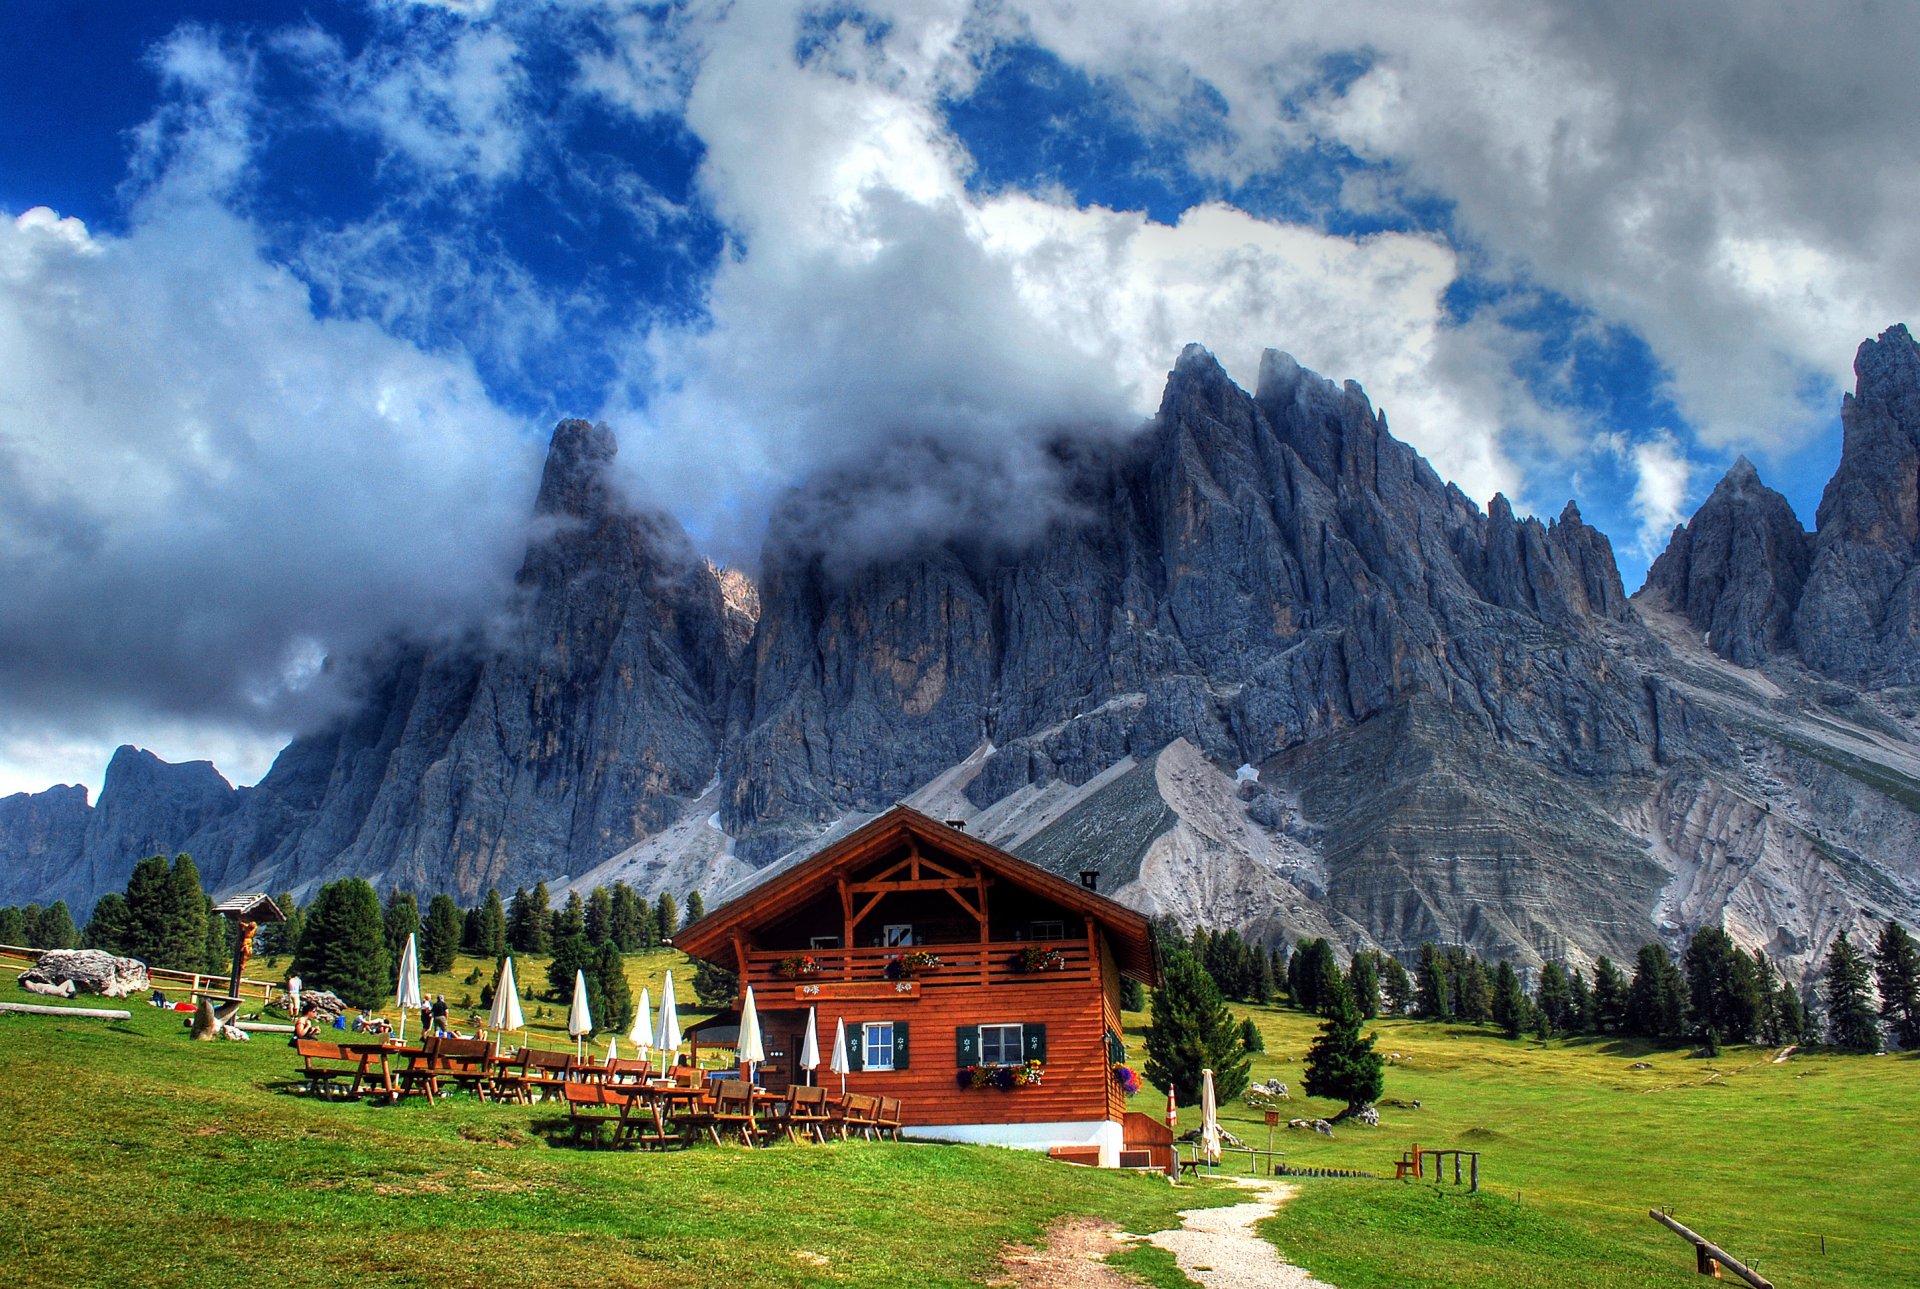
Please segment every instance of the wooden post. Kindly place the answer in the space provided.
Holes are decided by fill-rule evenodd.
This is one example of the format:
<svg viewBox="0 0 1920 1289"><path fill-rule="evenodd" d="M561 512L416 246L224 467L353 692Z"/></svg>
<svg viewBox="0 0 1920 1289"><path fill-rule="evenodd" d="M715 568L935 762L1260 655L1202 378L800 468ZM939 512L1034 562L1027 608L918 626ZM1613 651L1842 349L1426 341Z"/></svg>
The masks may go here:
<svg viewBox="0 0 1920 1289"><path fill-rule="evenodd" d="M1696 1251L1696 1267L1699 1273L1719 1278L1718 1269L1723 1266L1740 1276L1756 1289L1773 1289L1773 1284L1717 1246L1657 1209L1650 1209L1648 1215L1693 1244Z"/></svg>
<svg viewBox="0 0 1920 1289"><path fill-rule="evenodd" d="M1470 1192L1478 1192L1478 1152L1473 1152L1471 1156L1470 1171Z"/></svg>

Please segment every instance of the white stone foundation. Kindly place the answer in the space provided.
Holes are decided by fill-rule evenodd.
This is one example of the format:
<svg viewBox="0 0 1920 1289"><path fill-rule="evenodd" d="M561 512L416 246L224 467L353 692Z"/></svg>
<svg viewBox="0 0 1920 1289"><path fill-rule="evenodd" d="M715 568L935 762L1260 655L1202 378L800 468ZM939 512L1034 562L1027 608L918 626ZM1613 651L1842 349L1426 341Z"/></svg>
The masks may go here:
<svg viewBox="0 0 1920 1289"><path fill-rule="evenodd" d="M1117 1168L1124 1138L1121 1123L1105 1119L1093 1121L1072 1121L1027 1123L932 1125L912 1125L903 1130L907 1137L970 1144L992 1145L1043 1152L1055 1147L1098 1147L1100 1167Z"/></svg>

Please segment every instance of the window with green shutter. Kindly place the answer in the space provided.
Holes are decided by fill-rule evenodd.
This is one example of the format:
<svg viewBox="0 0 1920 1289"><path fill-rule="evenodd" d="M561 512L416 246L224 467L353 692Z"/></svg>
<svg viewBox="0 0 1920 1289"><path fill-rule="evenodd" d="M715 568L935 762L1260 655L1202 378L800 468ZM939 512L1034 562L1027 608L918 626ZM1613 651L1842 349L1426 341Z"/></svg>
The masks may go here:
<svg viewBox="0 0 1920 1289"><path fill-rule="evenodd" d="M905 1022L893 1022L893 1069L898 1070L908 1069L909 1061L908 1041L909 1035L909 1025Z"/></svg>
<svg viewBox="0 0 1920 1289"><path fill-rule="evenodd" d="M863 1063L864 1026L856 1024L846 1031L846 1057L850 1072L859 1072L864 1068Z"/></svg>
<svg viewBox="0 0 1920 1289"><path fill-rule="evenodd" d="M1024 1026L1025 1060L1045 1062L1046 1058L1046 1025L1037 1023L1029 1023Z"/></svg>
<svg viewBox="0 0 1920 1289"><path fill-rule="evenodd" d="M956 1030L956 1067L965 1067L980 1063L980 1026L958 1026Z"/></svg>

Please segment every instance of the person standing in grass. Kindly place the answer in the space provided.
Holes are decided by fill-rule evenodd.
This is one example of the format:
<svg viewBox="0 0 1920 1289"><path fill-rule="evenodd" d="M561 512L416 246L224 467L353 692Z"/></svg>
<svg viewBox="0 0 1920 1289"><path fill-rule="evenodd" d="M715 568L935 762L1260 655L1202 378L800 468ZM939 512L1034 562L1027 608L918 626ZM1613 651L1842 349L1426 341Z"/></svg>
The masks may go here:
<svg viewBox="0 0 1920 1289"><path fill-rule="evenodd" d="M447 1034L447 1006L444 994L436 994L431 1007L431 1016L434 1034L443 1036Z"/></svg>

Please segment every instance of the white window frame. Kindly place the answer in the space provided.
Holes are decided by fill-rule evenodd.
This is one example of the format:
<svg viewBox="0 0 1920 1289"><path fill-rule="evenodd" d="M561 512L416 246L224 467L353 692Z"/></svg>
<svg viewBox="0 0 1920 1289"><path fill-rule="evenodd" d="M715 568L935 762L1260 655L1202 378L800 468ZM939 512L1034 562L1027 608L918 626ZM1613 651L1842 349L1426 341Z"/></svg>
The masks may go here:
<svg viewBox="0 0 1920 1289"><path fill-rule="evenodd" d="M1032 935L1034 940L1064 940L1066 936L1065 922L1060 920L1047 920L1032 922Z"/></svg>
<svg viewBox="0 0 1920 1289"><path fill-rule="evenodd" d="M841 949L841 938L837 935L815 935L810 938L810 949Z"/></svg>
<svg viewBox="0 0 1920 1289"><path fill-rule="evenodd" d="M862 1070L889 1071L894 1070L894 1021L864 1021L861 1026ZM884 1031L884 1063L875 1059L875 1052L882 1047L878 1041L881 1037L880 1031Z"/></svg>
<svg viewBox="0 0 1920 1289"><path fill-rule="evenodd" d="M979 1037L980 1065L1006 1066L1023 1064L1025 1060L1024 1025L1017 1023L997 1023L978 1025ZM1003 1033L1000 1037L1001 1060L988 1056L988 1031L1012 1031L1013 1057L1006 1060L1007 1038Z"/></svg>
<svg viewBox="0 0 1920 1289"><path fill-rule="evenodd" d="M886 924L883 929L883 946L888 947L911 947L916 941L913 924Z"/></svg>

